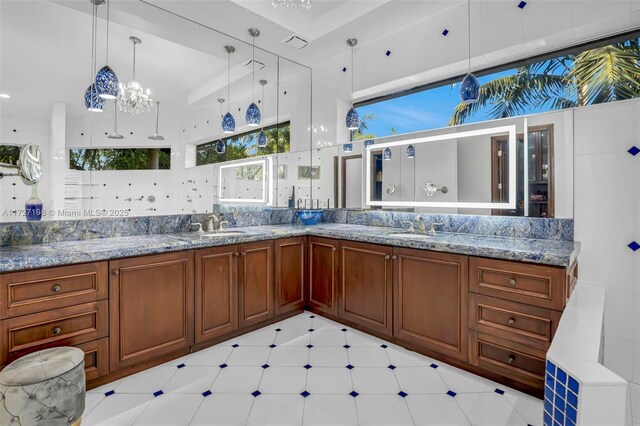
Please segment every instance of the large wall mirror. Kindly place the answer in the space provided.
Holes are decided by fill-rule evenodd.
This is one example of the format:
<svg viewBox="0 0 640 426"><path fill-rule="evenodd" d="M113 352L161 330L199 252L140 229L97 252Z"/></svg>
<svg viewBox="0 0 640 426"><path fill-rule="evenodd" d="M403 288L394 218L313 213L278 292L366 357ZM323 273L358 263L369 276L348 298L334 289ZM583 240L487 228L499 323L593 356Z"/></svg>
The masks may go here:
<svg viewBox="0 0 640 426"><path fill-rule="evenodd" d="M144 2L109 2L95 9L89 0L67 2L9 2L0 2L0 38L2 54L0 65L0 92L9 95L0 101L0 163L13 160L22 145L33 144L41 149L44 174L37 186L27 187L16 177L0 178L0 222L24 221L26 200L35 195L43 202L44 220L112 216L132 216L212 212L216 204L241 204L286 207L293 204L292 198L309 198L311 177L299 178L298 169L308 164L311 129L311 69L261 49L260 36L254 32L239 40ZM88 86L96 81L97 72L108 64L123 87L118 99L92 99L89 92L90 112L84 99ZM252 103L260 112L260 120L246 121L247 110ZM223 115L231 114L236 122L232 129L222 129ZM139 84L141 97L137 98L134 82Z"/></svg>

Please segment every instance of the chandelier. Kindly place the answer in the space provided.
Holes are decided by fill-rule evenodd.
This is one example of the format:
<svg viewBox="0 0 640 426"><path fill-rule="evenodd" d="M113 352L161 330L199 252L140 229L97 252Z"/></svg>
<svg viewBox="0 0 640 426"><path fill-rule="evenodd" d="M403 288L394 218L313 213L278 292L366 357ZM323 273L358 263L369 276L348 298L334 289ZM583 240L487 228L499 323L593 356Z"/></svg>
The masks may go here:
<svg viewBox="0 0 640 426"><path fill-rule="evenodd" d="M288 7L295 8L304 7L308 9L310 9L311 5L311 0L272 0L272 3L273 7Z"/></svg>
<svg viewBox="0 0 640 426"><path fill-rule="evenodd" d="M135 80L135 76L136 58L135 54L136 50L136 45L141 43L140 39L136 37L129 37L133 44L133 71L132 80L120 87L120 92L118 98L118 105L121 111L135 115L150 111L154 101L149 97L150 93L149 89L144 90L141 84Z"/></svg>

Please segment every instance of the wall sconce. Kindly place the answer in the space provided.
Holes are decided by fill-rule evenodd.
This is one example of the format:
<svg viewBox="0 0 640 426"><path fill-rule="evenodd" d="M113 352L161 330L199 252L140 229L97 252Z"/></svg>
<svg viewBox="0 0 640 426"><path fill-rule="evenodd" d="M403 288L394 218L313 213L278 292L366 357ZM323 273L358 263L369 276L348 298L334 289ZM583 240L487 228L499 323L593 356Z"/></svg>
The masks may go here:
<svg viewBox="0 0 640 426"><path fill-rule="evenodd" d="M428 197L432 197L439 191L443 193L443 194L447 194L449 189L445 186L438 188L438 185L433 183L425 183L423 189L427 196Z"/></svg>

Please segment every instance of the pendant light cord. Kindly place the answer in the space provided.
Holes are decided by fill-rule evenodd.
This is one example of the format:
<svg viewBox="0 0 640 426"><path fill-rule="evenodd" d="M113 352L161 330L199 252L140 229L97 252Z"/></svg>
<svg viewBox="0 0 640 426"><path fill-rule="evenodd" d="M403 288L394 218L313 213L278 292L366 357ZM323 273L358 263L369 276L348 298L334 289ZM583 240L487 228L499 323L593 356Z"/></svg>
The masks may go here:
<svg viewBox="0 0 640 426"><path fill-rule="evenodd" d="M471 21L470 0L467 0L468 11L468 72L471 73Z"/></svg>
<svg viewBox="0 0 640 426"><path fill-rule="evenodd" d="M137 43L133 42L133 76L132 80L135 81L136 79L136 44Z"/></svg>
<svg viewBox="0 0 640 426"><path fill-rule="evenodd" d="M253 37L252 50L252 96L252 100L255 104L255 36Z"/></svg>
<svg viewBox="0 0 640 426"><path fill-rule="evenodd" d="M351 66L352 64L351 71L351 92L352 94L351 105L353 108L354 94L354 48L355 47L351 46Z"/></svg>
<svg viewBox="0 0 640 426"><path fill-rule="evenodd" d="M228 108L228 112L230 112L230 57L231 53L229 50L228 53L228 94L227 98Z"/></svg>
<svg viewBox="0 0 640 426"><path fill-rule="evenodd" d="M106 64L108 67L109 61L109 33L110 13L110 0L106 0L107 2L107 12L106 33Z"/></svg>

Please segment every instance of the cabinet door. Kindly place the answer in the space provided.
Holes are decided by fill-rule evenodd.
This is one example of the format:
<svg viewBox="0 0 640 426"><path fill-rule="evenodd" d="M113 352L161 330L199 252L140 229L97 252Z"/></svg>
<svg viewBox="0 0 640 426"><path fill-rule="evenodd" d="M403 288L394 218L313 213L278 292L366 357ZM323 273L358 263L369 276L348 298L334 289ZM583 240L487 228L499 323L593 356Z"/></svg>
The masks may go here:
<svg viewBox="0 0 640 426"><path fill-rule="evenodd" d="M240 328L245 327L274 317L273 266L273 241L239 245L239 285L240 297L239 304Z"/></svg>
<svg viewBox="0 0 640 426"><path fill-rule="evenodd" d="M275 278L276 300L275 311L276 315L292 311L303 309L305 305L306 297L305 291L306 263L306 237L299 237L279 240L275 241Z"/></svg>
<svg viewBox="0 0 640 426"><path fill-rule="evenodd" d="M467 307L468 303L468 257L466 256L407 249L394 249L394 254L397 258L394 277L394 295L395 305L394 336L429 350L466 361L468 357Z"/></svg>
<svg viewBox="0 0 640 426"><path fill-rule="evenodd" d="M237 258L239 257L238 246L233 245L195 251L195 343L201 343L234 331L238 330L238 301Z"/></svg>
<svg viewBox="0 0 640 426"><path fill-rule="evenodd" d="M188 349L194 340L194 306L193 251L187 251L119 260L110 262L110 363L112 372L122 368L137 365L182 350Z"/></svg>
<svg viewBox="0 0 640 426"><path fill-rule="evenodd" d="M338 316L338 288L337 284L338 280L338 241L329 239L313 237L309 237L309 305L314 309Z"/></svg>
<svg viewBox="0 0 640 426"><path fill-rule="evenodd" d="M385 246L344 241L340 245L340 291L339 316L373 330L392 335L392 290L393 248Z"/></svg>

